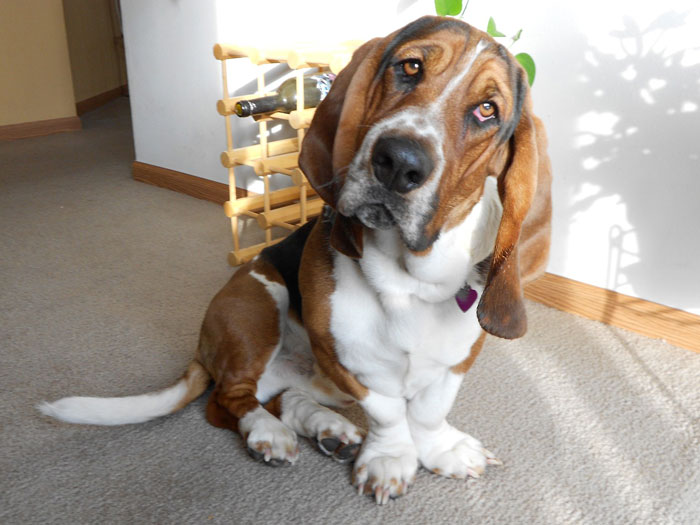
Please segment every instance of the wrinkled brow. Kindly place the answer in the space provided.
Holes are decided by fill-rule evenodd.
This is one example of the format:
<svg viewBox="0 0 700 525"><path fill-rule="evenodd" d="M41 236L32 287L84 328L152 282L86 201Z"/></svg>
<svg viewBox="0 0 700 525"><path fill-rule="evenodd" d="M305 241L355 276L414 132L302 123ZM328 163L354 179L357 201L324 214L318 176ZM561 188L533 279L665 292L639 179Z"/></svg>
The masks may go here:
<svg viewBox="0 0 700 525"><path fill-rule="evenodd" d="M411 40L423 38L431 34L444 30L452 31L464 35L465 41L469 39L470 30L470 26L451 18L446 18L437 22L433 19L427 18L421 18L408 25L398 32L387 46L381 56L377 70L375 73L374 83L383 76L397 48L404 43Z"/></svg>

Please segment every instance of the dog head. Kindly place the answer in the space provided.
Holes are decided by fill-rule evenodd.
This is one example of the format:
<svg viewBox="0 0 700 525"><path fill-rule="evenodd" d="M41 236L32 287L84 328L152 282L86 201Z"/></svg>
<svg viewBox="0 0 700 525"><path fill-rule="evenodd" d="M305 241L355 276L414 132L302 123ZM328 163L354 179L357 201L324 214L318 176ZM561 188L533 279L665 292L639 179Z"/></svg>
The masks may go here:
<svg viewBox="0 0 700 525"><path fill-rule="evenodd" d="M503 211L485 288L476 313L483 328L497 336L511 338L522 336L527 326L519 278L517 249L520 231L535 194L537 182L537 148L526 74L508 51L488 35L454 18L423 17L382 39L370 40L356 51L349 65L339 73L328 96L319 106L302 147L299 164L317 193L337 211L330 239L335 248L351 257L362 257L362 228L381 229L396 228L407 248L417 254L427 253L441 232L461 222L480 199L487 175L497 176Z"/></svg>

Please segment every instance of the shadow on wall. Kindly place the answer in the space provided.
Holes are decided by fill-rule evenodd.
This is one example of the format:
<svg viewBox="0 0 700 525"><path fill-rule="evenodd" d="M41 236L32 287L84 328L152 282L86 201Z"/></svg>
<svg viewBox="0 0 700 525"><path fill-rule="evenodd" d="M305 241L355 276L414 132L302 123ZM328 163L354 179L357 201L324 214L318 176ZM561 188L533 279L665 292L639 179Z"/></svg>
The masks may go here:
<svg viewBox="0 0 700 525"><path fill-rule="evenodd" d="M696 230L700 192L700 64L687 60L685 51L671 52L658 44L666 36L685 24L686 15L670 12L660 16L645 28L640 27L630 18L624 19L624 28L609 35L619 40L620 52L607 54L586 45L587 50L578 65L578 83L576 106L587 108L586 113L578 116L574 147L578 154L576 172L581 178L565 212L569 229L585 214L596 213L603 199L622 208L626 220L617 221L609 217L600 220L618 224L609 227L608 238L609 248L607 288L646 298L667 297L676 308L689 309L700 307L700 279L696 278L700 253L700 235Z"/></svg>

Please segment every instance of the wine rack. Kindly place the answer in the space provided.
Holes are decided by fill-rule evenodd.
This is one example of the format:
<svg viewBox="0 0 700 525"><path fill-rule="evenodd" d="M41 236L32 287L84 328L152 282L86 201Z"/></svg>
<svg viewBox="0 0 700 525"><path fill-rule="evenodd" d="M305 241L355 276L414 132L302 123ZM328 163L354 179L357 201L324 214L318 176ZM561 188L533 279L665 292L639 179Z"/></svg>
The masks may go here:
<svg viewBox="0 0 700 525"><path fill-rule="evenodd" d="M222 74L223 96L217 103L217 110L225 119L227 150L221 154L221 164L228 169L229 199L224 205L224 213L230 218L233 237L233 248L228 257L230 265L236 266L250 260L265 247L280 241L284 236L272 239L272 228L277 227L289 232L294 230L321 212L323 202L310 186L298 165L298 158L305 131L313 117L315 109L304 109L303 77L309 68L317 68L337 74L350 60L353 52L362 42L357 41L331 46L325 46L321 49L303 45L271 49L220 44L214 45L214 56L221 62ZM257 66L273 63L285 63L295 72L297 91L297 109L288 113L279 112L255 118L259 129L259 144L238 148L234 147L231 122L236 102L241 100L273 95L266 86L264 68L258 67L257 92L243 96L229 97L227 63L228 59L247 59ZM263 181L264 194L237 198L236 189L235 166L249 165ZM253 218L264 231L265 242L241 247L238 219L242 216ZM268 122L283 119L296 131L297 137L278 140L268 140ZM270 190L269 176L278 173L289 175L292 185L282 189Z"/></svg>

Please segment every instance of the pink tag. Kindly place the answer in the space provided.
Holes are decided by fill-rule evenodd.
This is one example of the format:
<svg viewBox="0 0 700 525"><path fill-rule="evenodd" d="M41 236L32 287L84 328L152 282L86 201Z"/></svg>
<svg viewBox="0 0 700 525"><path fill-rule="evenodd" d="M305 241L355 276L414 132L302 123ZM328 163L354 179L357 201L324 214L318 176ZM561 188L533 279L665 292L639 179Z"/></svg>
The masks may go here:
<svg viewBox="0 0 700 525"><path fill-rule="evenodd" d="M478 293L473 289L467 285L458 292L455 297L457 303L459 307L463 312L467 312L473 305L478 297Z"/></svg>

